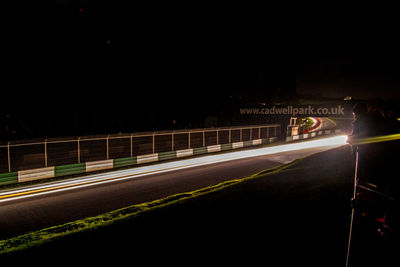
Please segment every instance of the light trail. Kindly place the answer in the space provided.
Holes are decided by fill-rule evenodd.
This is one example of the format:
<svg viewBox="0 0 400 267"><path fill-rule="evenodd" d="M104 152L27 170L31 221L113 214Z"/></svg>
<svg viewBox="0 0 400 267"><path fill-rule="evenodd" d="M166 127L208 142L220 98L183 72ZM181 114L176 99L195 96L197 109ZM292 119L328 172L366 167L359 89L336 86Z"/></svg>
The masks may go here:
<svg viewBox="0 0 400 267"><path fill-rule="evenodd" d="M69 190L77 189L97 185L119 181L141 177L156 174L196 167L217 163L241 159L292 151L321 147L332 147L332 148L346 144L347 136L337 136L302 142L240 151L235 151L227 153L211 155L157 164L121 170L100 174L88 175L76 178L31 186L15 189L7 190L0 193L0 202L3 202L42 195Z"/></svg>
<svg viewBox="0 0 400 267"><path fill-rule="evenodd" d="M363 145L368 144L379 143L383 142L399 140L400 138L400 134L393 134L389 135L386 135L370 137L362 138L351 138L353 137L349 136L349 143L353 145Z"/></svg>
<svg viewBox="0 0 400 267"><path fill-rule="evenodd" d="M312 117L308 117L313 123L310 127L310 128L304 131L304 133L308 133L313 131L317 131L315 130L321 125L321 121L317 118Z"/></svg>

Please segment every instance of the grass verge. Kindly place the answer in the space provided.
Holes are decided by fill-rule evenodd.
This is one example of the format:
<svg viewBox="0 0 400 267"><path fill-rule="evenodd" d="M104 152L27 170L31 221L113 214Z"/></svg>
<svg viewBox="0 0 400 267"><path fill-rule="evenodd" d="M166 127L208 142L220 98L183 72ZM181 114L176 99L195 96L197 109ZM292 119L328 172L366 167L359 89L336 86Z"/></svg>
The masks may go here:
<svg viewBox="0 0 400 267"><path fill-rule="evenodd" d="M33 247L61 238L79 233L88 232L120 222L142 214L149 211L182 202L189 199L193 199L204 195L236 185L245 181L258 178L277 173L299 162L302 159L298 159L287 164L265 170L245 178L231 180L211 186L189 192L181 193L169 196L165 198L161 199L134 205L117 210L93 217L90 217L36 231L5 240L0 240L0 254L6 254L19 251Z"/></svg>

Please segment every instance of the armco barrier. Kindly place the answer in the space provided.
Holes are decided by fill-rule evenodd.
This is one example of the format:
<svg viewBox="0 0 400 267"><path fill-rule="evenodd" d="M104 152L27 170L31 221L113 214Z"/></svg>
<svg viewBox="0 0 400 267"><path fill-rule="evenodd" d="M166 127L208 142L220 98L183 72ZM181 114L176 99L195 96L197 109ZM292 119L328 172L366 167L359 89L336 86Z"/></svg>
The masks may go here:
<svg viewBox="0 0 400 267"><path fill-rule="evenodd" d="M12 172L8 173L4 173L0 174L0 185L4 185L18 183L18 173L16 172Z"/></svg>
<svg viewBox="0 0 400 267"><path fill-rule="evenodd" d="M286 142L296 141L299 140L307 139L317 137L322 135L337 134L341 133L341 130L337 129L335 130L323 130L319 131L311 132L305 134L290 136L286 137Z"/></svg>
<svg viewBox="0 0 400 267"><path fill-rule="evenodd" d="M65 165L55 166L55 175L56 177L61 176L78 174L87 172L86 171L86 164L84 163L80 163L76 164L71 164Z"/></svg>
<svg viewBox="0 0 400 267"><path fill-rule="evenodd" d="M241 148L249 146L267 144L277 141L281 134L281 125L276 124L272 125L260 125L241 127L212 128L202 129L140 133L100 136L86 136L82 137L8 142L0 146L0 185L10 184L62 176L136 165L215 152Z"/></svg>

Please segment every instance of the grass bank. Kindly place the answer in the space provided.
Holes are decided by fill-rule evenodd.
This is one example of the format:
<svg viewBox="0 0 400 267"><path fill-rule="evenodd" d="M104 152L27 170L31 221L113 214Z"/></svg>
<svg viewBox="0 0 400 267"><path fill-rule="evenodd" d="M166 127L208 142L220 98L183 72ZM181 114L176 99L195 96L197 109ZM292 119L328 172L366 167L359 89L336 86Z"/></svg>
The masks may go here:
<svg viewBox="0 0 400 267"><path fill-rule="evenodd" d="M293 162L263 171L255 174L249 177L231 180L190 192L175 194L159 200L137 204L97 216L83 219L33 232L12 238L0 241L0 254L5 254L22 250L28 249L32 247L41 245L46 242L50 242L56 239L79 233L84 234L89 231L95 231L97 228L110 226L119 221L129 219L133 217L140 216L141 213L171 205L191 199L223 189L251 179L255 179L270 174L276 173L289 167L300 160L295 160Z"/></svg>
<svg viewBox="0 0 400 267"><path fill-rule="evenodd" d="M341 266L345 258L350 210L349 203L352 191L352 169L349 148L345 146L340 148L321 153L241 179L233 180L191 192L175 195L159 200L132 206L102 215L73 222L35 232L0 242L1 256L18 262L26 258L31 262L40 261L48 257L62 258L64 262L80 260L84 259L92 264L110 260L114 263L130 260L134 263L188 265L207 264L238 264L247 266L276 263L276 266L286 266L289 262L311 266Z"/></svg>

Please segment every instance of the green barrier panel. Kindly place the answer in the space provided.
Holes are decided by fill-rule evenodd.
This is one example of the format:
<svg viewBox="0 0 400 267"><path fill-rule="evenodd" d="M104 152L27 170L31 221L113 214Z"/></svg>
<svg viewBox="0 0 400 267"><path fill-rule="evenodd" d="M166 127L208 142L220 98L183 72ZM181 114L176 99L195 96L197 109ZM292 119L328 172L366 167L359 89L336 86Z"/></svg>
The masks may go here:
<svg viewBox="0 0 400 267"><path fill-rule="evenodd" d="M175 159L176 157L176 151L170 151L168 152L164 152L158 153L158 159L159 161L171 159Z"/></svg>
<svg viewBox="0 0 400 267"><path fill-rule="evenodd" d="M263 139L262 140L262 144L269 144L270 142L269 143L269 138L265 138Z"/></svg>
<svg viewBox="0 0 400 267"><path fill-rule="evenodd" d="M74 174L84 173L86 172L86 168L85 163L80 163L78 164L72 164L57 166L55 166L55 176L73 175Z"/></svg>
<svg viewBox="0 0 400 267"><path fill-rule="evenodd" d="M137 163L137 157L124 157L126 158L122 158L114 159L113 162L113 167L115 168L127 166L136 165Z"/></svg>
<svg viewBox="0 0 400 267"><path fill-rule="evenodd" d="M221 144L221 151L231 150L232 148L232 144Z"/></svg>
<svg viewBox="0 0 400 267"><path fill-rule="evenodd" d="M18 183L18 173L16 172L12 172L8 173L4 173L0 174L0 185L4 185Z"/></svg>
<svg viewBox="0 0 400 267"><path fill-rule="evenodd" d="M200 147L198 148L194 148L193 151L193 155L197 155L207 153L207 147Z"/></svg>
<svg viewBox="0 0 400 267"><path fill-rule="evenodd" d="M243 143L243 147L245 147L252 146L253 145L252 141L244 141Z"/></svg>

